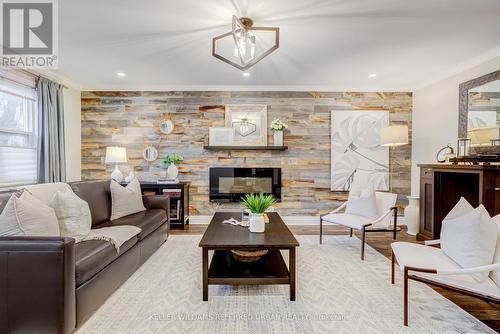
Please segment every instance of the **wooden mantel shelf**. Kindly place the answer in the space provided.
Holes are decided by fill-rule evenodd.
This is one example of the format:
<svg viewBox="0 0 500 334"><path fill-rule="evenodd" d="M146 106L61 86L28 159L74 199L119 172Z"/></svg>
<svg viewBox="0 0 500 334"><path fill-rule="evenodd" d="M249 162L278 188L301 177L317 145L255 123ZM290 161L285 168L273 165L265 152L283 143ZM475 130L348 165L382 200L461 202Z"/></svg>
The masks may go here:
<svg viewBox="0 0 500 334"><path fill-rule="evenodd" d="M288 146L204 146L203 148L207 150L266 150L283 151L288 149Z"/></svg>

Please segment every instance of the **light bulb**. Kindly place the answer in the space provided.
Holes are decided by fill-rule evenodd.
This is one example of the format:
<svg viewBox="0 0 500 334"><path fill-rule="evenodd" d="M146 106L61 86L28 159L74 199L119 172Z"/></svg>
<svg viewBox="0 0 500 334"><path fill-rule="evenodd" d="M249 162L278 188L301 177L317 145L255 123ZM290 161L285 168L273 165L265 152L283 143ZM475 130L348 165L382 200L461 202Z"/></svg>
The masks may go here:
<svg viewBox="0 0 500 334"><path fill-rule="evenodd" d="M249 132L250 130L249 126L248 125L248 120L244 119L242 119L239 127L240 133L243 135Z"/></svg>
<svg viewBox="0 0 500 334"><path fill-rule="evenodd" d="M246 54L246 39L247 38L244 37L240 38L240 40L239 45L240 43L240 48L242 56L243 58Z"/></svg>
<svg viewBox="0 0 500 334"><path fill-rule="evenodd" d="M250 51L250 56L252 60L255 56L255 49L256 45L255 40L255 36L252 36L250 39L251 46Z"/></svg>

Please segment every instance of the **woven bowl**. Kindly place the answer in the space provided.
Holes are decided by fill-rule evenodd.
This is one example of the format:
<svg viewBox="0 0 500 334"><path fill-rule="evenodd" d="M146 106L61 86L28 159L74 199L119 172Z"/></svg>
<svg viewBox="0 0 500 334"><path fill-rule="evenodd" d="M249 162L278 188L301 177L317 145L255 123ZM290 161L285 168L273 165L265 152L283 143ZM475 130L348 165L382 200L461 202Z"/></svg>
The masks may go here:
<svg viewBox="0 0 500 334"><path fill-rule="evenodd" d="M235 250L231 250L233 257L237 260L241 262L254 262L258 260L268 252L268 250L249 251Z"/></svg>

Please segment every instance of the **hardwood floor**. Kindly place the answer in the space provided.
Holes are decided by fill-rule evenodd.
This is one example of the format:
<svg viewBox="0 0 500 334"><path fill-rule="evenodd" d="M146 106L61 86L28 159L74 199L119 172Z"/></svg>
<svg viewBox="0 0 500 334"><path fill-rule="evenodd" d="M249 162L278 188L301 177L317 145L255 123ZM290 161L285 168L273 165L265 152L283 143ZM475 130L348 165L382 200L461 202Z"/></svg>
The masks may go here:
<svg viewBox="0 0 500 334"><path fill-rule="evenodd" d="M436 291L487 325L494 330L500 333L500 305L492 302L485 301L481 299L436 287L430 286ZM391 256L390 244L391 240L391 233L368 233L366 237L366 241L369 245L388 258ZM299 225L292 225L288 227L294 234L301 235L319 235L319 226ZM171 234L202 234L208 225L190 225L187 230L171 230ZM336 226L324 226L323 230L325 235L335 235L348 234L349 229ZM397 234L397 241L417 242L414 236L406 235L406 229L404 226ZM360 238L359 233L355 232L355 235Z"/></svg>

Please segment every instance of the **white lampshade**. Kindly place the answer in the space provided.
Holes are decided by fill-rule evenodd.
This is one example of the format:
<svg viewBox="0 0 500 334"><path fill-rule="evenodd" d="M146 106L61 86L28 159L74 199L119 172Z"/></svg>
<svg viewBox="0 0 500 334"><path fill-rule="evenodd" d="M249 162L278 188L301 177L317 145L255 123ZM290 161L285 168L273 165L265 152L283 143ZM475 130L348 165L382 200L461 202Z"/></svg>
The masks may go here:
<svg viewBox="0 0 500 334"><path fill-rule="evenodd" d="M496 139L500 139L499 131L499 127L495 126L486 126L482 127L472 128L467 131L471 140L471 145L473 146L490 145L490 141Z"/></svg>
<svg viewBox="0 0 500 334"><path fill-rule="evenodd" d="M111 164L126 163L127 163L127 157L126 148L124 147L108 147L107 146L106 151L105 163Z"/></svg>
<svg viewBox="0 0 500 334"><path fill-rule="evenodd" d="M381 129L380 138L381 146L389 146L393 147L408 144L408 125L392 125L394 126L389 126Z"/></svg>

